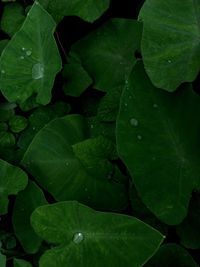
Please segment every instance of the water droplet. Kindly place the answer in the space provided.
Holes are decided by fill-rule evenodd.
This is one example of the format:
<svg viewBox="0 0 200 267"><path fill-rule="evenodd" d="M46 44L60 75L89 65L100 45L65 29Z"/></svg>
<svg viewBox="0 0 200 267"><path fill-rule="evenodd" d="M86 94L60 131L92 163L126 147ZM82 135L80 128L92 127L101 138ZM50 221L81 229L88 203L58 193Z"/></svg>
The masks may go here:
<svg viewBox="0 0 200 267"><path fill-rule="evenodd" d="M5 74L5 70L1 70L1 73L4 74Z"/></svg>
<svg viewBox="0 0 200 267"><path fill-rule="evenodd" d="M24 56L20 56L20 59L24 59Z"/></svg>
<svg viewBox="0 0 200 267"><path fill-rule="evenodd" d="M31 50L27 50L26 53L27 56L29 56L33 53L32 52Z"/></svg>
<svg viewBox="0 0 200 267"><path fill-rule="evenodd" d="M138 120L134 118L133 118L131 119L130 120L130 124L133 126L138 126Z"/></svg>
<svg viewBox="0 0 200 267"><path fill-rule="evenodd" d="M168 59L168 63L171 63L173 61L169 60Z"/></svg>
<svg viewBox="0 0 200 267"><path fill-rule="evenodd" d="M141 135L137 135L137 139L140 140L142 140L142 136Z"/></svg>
<svg viewBox="0 0 200 267"><path fill-rule="evenodd" d="M69 164L67 161L66 163L67 167Z"/></svg>
<svg viewBox="0 0 200 267"><path fill-rule="evenodd" d="M37 63L33 66L32 71L32 78L35 79L39 79L43 78L44 74L44 69L43 64L39 63Z"/></svg>
<svg viewBox="0 0 200 267"><path fill-rule="evenodd" d="M84 237L82 233L80 232L75 234L74 234L73 238L73 242L77 244L81 243L83 241Z"/></svg>
<svg viewBox="0 0 200 267"><path fill-rule="evenodd" d="M90 127L93 129L94 127L94 125L92 123Z"/></svg>
<svg viewBox="0 0 200 267"><path fill-rule="evenodd" d="M159 106L157 104L153 104L153 107L156 108Z"/></svg>
<svg viewBox="0 0 200 267"><path fill-rule="evenodd" d="M35 130L37 128L34 127L31 129Z"/></svg>
<svg viewBox="0 0 200 267"><path fill-rule="evenodd" d="M25 51L25 47L22 47L22 50Z"/></svg>
<svg viewBox="0 0 200 267"><path fill-rule="evenodd" d="M129 105L126 103L123 104L127 107Z"/></svg>

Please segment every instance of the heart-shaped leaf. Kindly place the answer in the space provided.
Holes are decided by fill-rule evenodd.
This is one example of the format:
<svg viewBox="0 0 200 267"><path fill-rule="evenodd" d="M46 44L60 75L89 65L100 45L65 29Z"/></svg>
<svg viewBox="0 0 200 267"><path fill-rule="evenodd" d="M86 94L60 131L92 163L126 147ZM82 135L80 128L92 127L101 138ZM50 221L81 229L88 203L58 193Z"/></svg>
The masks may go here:
<svg viewBox="0 0 200 267"><path fill-rule="evenodd" d="M48 124L37 134L28 148L25 154L22 162L27 171L31 173L40 185L53 195L56 200L77 200L95 208L103 210L123 210L127 205L126 188L124 184L113 181L110 176L115 167L109 161L112 152L110 150L113 145L108 145L109 141L102 142L102 138L94 140L88 138L88 130L84 118L78 115L70 115L62 118L56 119ZM95 173L98 169L98 174Z"/></svg>
<svg viewBox="0 0 200 267"><path fill-rule="evenodd" d="M15 34L3 51L0 60L0 89L4 96L11 102L22 103L34 94L37 94L36 101L41 104L47 104L51 99L51 92L56 74L61 68L61 60L57 46L53 35L56 25L51 16L42 8L38 2L35 2L27 15L27 17L19 31Z"/></svg>
<svg viewBox="0 0 200 267"><path fill-rule="evenodd" d="M151 80L155 86L170 91L174 91L181 83L186 82L193 81L199 72L200 67L200 63L199 59L200 55L200 1L192 1L184 0L180 1L168 0L146 0L140 12L139 18L142 20L144 25L142 39L142 52L145 68Z"/></svg>
<svg viewBox="0 0 200 267"><path fill-rule="evenodd" d="M61 267L65 266L76 267L89 267L93 266L98 267L108 267L112 266L123 267L125 266L140 267L156 252L164 237L157 231L135 218L129 216L111 213L97 212L88 207L73 201L63 202L39 207L34 211L31 217L31 222L33 227L37 234L49 243L57 246L45 252L40 260L40 267Z"/></svg>
<svg viewBox="0 0 200 267"><path fill-rule="evenodd" d="M128 168L138 191L142 199L148 208L160 219L168 224L179 224L186 215L189 201L192 190L200 184L199 179L200 168L199 161L200 153L198 149L200 141L199 137L200 129L200 118L196 115L200 113L200 98L192 89L190 85L185 86L173 94L156 88L152 85L145 72L142 63L139 62L135 67L125 88L122 97L120 111L117 124L117 135L118 151Z"/></svg>
<svg viewBox="0 0 200 267"><path fill-rule="evenodd" d="M0 159L0 174L1 172L0 179L0 214L4 214L7 213L8 200L8 196L11 195L16 195L17 193L25 188L28 182L28 178L25 172L23 171L19 168L8 163L7 162Z"/></svg>
<svg viewBox="0 0 200 267"><path fill-rule="evenodd" d="M46 204L47 202L41 189L33 182L29 181L29 183L27 187L22 191L18 193L14 206L14 208L12 218L13 226L15 234L26 252L29 253L35 253L39 249L42 240L36 235L32 228L30 224L30 216L33 211L39 206Z"/></svg>

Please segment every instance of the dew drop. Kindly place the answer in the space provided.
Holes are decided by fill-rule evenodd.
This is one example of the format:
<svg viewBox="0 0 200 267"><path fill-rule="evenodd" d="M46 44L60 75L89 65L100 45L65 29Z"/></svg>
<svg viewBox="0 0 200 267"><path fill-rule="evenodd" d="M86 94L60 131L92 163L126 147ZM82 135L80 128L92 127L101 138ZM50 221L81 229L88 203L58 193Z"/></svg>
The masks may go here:
<svg viewBox="0 0 200 267"><path fill-rule="evenodd" d="M35 130L37 128L34 127L31 129Z"/></svg>
<svg viewBox="0 0 200 267"><path fill-rule="evenodd" d="M159 106L157 104L153 104L153 107L156 108Z"/></svg>
<svg viewBox="0 0 200 267"><path fill-rule="evenodd" d="M29 56L33 53L32 52L31 50L27 50L26 53L27 56Z"/></svg>
<svg viewBox="0 0 200 267"><path fill-rule="evenodd" d="M171 63L173 61L169 60L168 59L168 63Z"/></svg>
<svg viewBox="0 0 200 267"><path fill-rule="evenodd" d="M133 126L138 126L138 120L134 118L133 118L131 119L130 120L130 124Z"/></svg>
<svg viewBox="0 0 200 267"><path fill-rule="evenodd" d="M73 237L73 242L77 244L81 243L83 241L84 237L82 233L80 231L79 233L75 233Z"/></svg>
<svg viewBox="0 0 200 267"><path fill-rule="evenodd" d="M25 51L25 47L22 47L22 51Z"/></svg>
<svg viewBox="0 0 200 267"><path fill-rule="evenodd" d="M142 140L142 136L141 135L137 135L137 139L140 140Z"/></svg>
<svg viewBox="0 0 200 267"><path fill-rule="evenodd" d="M37 63L33 66L32 71L32 78L35 79L39 79L43 78L44 74L44 69L43 64L39 63Z"/></svg>
<svg viewBox="0 0 200 267"><path fill-rule="evenodd" d="M69 164L67 161L66 163L67 167Z"/></svg>
<svg viewBox="0 0 200 267"><path fill-rule="evenodd" d="M24 56L20 56L20 59L24 59Z"/></svg>
<svg viewBox="0 0 200 267"><path fill-rule="evenodd" d="M94 127L94 125L92 123L90 127L93 129Z"/></svg>
<svg viewBox="0 0 200 267"><path fill-rule="evenodd" d="M4 74L5 74L5 70L1 70L1 73Z"/></svg>
<svg viewBox="0 0 200 267"><path fill-rule="evenodd" d="M126 103L123 104L127 107L129 105Z"/></svg>

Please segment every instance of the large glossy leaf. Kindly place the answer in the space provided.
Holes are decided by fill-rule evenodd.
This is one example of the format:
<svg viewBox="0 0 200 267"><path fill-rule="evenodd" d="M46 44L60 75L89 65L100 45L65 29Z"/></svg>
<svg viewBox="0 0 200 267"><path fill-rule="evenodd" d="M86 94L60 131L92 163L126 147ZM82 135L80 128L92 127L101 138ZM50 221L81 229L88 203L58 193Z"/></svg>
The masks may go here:
<svg viewBox="0 0 200 267"><path fill-rule="evenodd" d="M94 82L94 88L104 91L108 91L112 88L116 88L118 86L123 84L125 80L126 76L128 76L132 68L136 62L136 58L134 53L139 49L142 30L142 25L138 22L133 20L123 19L112 19L106 23L98 29L87 36L83 38L72 46L72 55L76 54L76 58L78 56L82 63L85 69L93 80Z"/></svg>
<svg viewBox="0 0 200 267"><path fill-rule="evenodd" d="M22 162L25 168L33 175L37 182L53 195L56 200L77 200L87 204L98 209L113 210L117 210L124 209L127 204L126 187L122 184L110 180L111 166L107 154L110 152L110 146L106 147L101 141L95 140L90 142L84 141L88 138L86 122L80 115L70 115L62 118L56 119L43 128L35 137L26 152ZM94 173L95 167L99 174ZM100 152L101 145L103 145L101 153ZM96 160L95 157L95 149L96 151ZM93 157L91 157L90 152L92 153ZM83 144L81 142L87 142Z"/></svg>
<svg viewBox="0 0 200 267"><path fill-rule="evenodd" d="M49 243L52 243L57 246L47 251L46 251L40 260L40 267L61 267L65 266L76 267L89 267L93 266L98 267L108 267L113 266L122 267L126 266L139 267L143 265L157 250L164 237L157 231L135 218L129 216L110 213L97 212L86 206L82 205L77 202L61 202L52 205L48 205L37 208L33 213L31 217L31 222L33 227L37 234Z"/></svg>
<svg viewBox="0 0 200 267"><path fill-rule="evenodd" d="M35 253L39 249L42 240L36 235L32 228L30 224L30 216L33 211L39 206L46 204L47 204L47 202L41 189L33 182L29 181L29 183L27 187L22 191L18 193L14 206L14 208L12 218L13 226L15 234L20 242L22 246L27 253Z"/></svg>
<svg viewBox="0 0 200 267"><path fill-rule="evenodd" d="M182 83L186 81L193 81L199 72L200 67L200 63L199 59L200 55L200 1L186 0L179 1L169 0L146 0L140 12L139 18L143 21L144 26L142 40L142 53L146 70L151 80L155 86L165 89L169 91L173 91Z"/></svg>
<svg viewBox="0 0 200 267"><path fill-rule="evenodd" d="M8 196L11 195L15 195L26 187L28 180L26 173L19 168L8 163L7 162L0 159L0 174L1 172L0 179L0 214L4 214L7 213L8 200Z"/></svg>
<svg viewBox="0 0 200 267"><path fill-rule="evenodd" d="M167 267L171 266L182 267L198 267L197 263L193 260L192 256L182 247L176 244L170 243L160 247L157 253L151 258L149 262L148 262L143 266L148 267Z"/></svg>
<svg viewBox="0 0 200 267"><path fill-rule="evenodd" d="M94 21L104 13L109 6L109 0L103 0L99 1L93 0L83 0L85 1L79 0L39 0L39 1L45 8L54 18L57 22L61 21L64 16L77 16L89 22L93 22Z"/></svg>
<svg viewBox="0 0 200 267"><path fill-rule="evenodd" d="M61 69L61 61L57 46L53 36L56 25L51 16L36 2L32 7L27 16L20 30L16 33L3 51L0 60L0 89L4 96L11 102L17 102L19 103L23 102L31 96L37 94L36 99L39 104L47 104L51 99L51 93L56 73Z"/></svg>
<svg viewBox="0 0 200 267"><path fill-rule="evenodd" d="M163 221L169 224L179 224L186 215L191 192L199 184L200 172L199 158L200 154L198 149L200 142L199 136L200 130L200 120L197 115L200 111L200 98L192 89L189 84L181 88L176 92L172 94L156 88L152 85L145 72L142 63L139 62L134 69L124 89L117 125L117 139L119 154L124 161L128 168L138 191L142 199L148 208L159 218Z"/></svg>

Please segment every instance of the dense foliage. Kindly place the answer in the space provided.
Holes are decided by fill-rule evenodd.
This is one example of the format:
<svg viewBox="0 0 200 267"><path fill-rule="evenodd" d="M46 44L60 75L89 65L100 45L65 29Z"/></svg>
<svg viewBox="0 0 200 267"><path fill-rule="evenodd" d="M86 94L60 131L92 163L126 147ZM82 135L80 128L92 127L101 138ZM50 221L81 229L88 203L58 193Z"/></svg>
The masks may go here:
<svg viewBox="0 0 200 267"><path fill-rule="evenodd" d="M200 219L200 104L198 75L200 68L200 2L187 0L178 1L152 0L141 1L89 0L0 0L0 226L0 267L141 267L165 267L169 266L184 267L199 267L200 233L199 229Z"/></svg>

